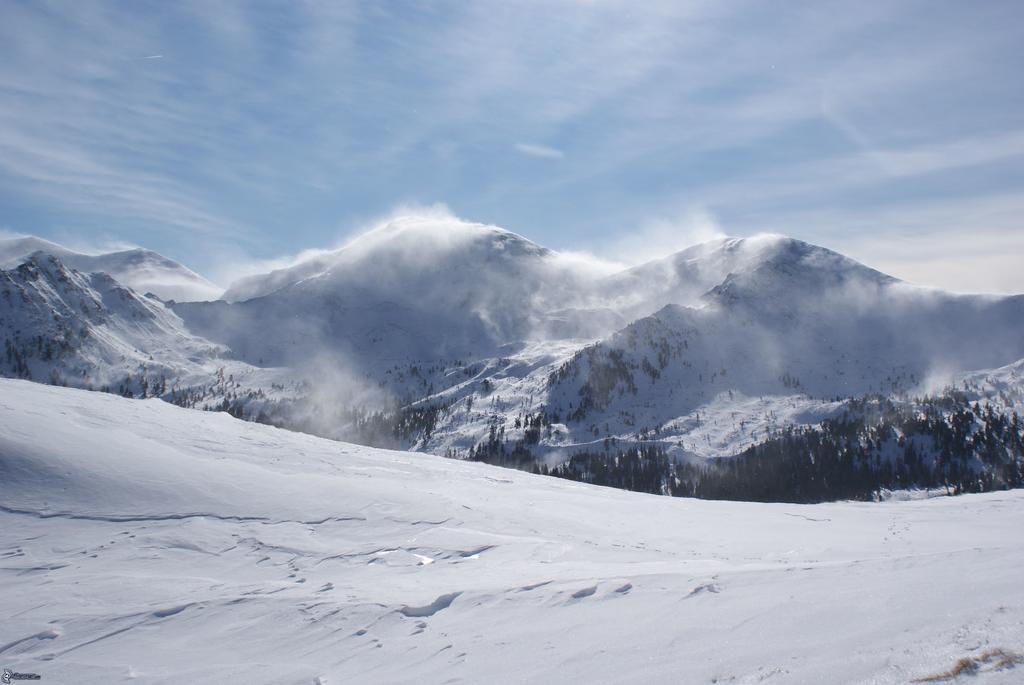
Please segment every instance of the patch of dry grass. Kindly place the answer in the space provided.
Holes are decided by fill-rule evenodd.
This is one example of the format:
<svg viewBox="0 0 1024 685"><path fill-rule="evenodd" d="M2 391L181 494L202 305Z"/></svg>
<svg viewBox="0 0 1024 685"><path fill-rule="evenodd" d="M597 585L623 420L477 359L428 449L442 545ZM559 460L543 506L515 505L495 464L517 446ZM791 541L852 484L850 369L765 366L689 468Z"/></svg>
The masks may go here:
<svg viewBox="0 0 1024 685"><path fill-rule="evenodd" d="M984 652L976 656L969 656L959 659L952 668L944 672L916 679L911 682L918 683L952 681L963 675L973 675L980 672L998 671L1008 669L1020 664L1024 664L1024 655L1000 648L996 648Z"/></svg>

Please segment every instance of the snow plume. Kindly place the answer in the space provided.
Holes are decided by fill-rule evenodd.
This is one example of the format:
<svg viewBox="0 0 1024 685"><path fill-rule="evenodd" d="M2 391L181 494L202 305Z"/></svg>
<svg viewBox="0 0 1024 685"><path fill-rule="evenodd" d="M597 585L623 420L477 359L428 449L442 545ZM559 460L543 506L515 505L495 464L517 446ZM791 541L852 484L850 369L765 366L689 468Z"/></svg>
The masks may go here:
<svg viewBox="0 0 1024 685"><path fill-rule="evenodd" d="M28 235L6 237L0 233L0 268L13 268L25 262L31 254L38 251L57 257L69 267L85 273L104 272L140 294L151 292L163 299L186 300L211 300L217 298L223 289L184 266L155 252L116 241L86 245L77 244L74 249L48 240Z"/></svg>
<svg viewBox="0 0 1024 685"><path fill-rule="evenodd" d="M599 254L635 265L666 256L698 244L725 238L726 234L714 215L705 207L691 207L674 216L654 218L633 229L624 231L617 238L597 249Z"/></svg>
<svg viewBox="0 0 1024 685"><path fill-rule="evenodd" d="M930 288L900 284L892 289L899 305L893 316L893 321L902 335L912 335L921 347L921 356L929 362L919 388L919 392L937 392L950 384L956 372L1000 366L1024 357L1024 338L1021 334L1021 323L1024 319L1024 296L1001 297L988 295L957 295Z"/></svg>
<svg viewBox="0 0 1024 685"><path fill-rule="evenodd" d="M394 399L389 391L370 379L353 364L344 353L324 347L296 366L297 376L303 379L311 389L310 398L318 405L325 407L358 407L370 410L381 410L391 406Z"/></svg>
<svg viewBox="0 0 1024 685"><path fill-rule="evenodd" d="M689 268L691 258L699 251L709 274L717 270L722 278L691 306L671 304L635 322L599 344L592 364L585 355L555 397L565 406L579 399L580 385L589 377L591 389L622 381L623 388L636 384L638 397L593 394L593 402L612 422L623 407L646 417L649 426L693 412L724 387L750 396L802 394L819 399L857 396L868 393L923 392L954 370L999 366L1024 356L1020 322L1024 320L1024 298L990 298L958 296L908 285L822 248L775 236L742 241L727 240L683 254L673 263L684 280L700 280L702 273ZM641 269L630 274L642 289L650 274ZM748 250L760 255L746 264ZM649 378L633 370L651 368ZM619 290L632 292L627 279ZM681 298L693 294L678 287Z"/></svg>
<svg viewBox="0 0 1024 685"><path fill-rule="evenodd" d="M679 387L710 391L728 386L748 394L803 392L821 398L910 389L934 372L992 367L1024 356L1015 322L1024 320L1024 299L957 296L908 285L832 251L779 235L766 234L745 238L718 238L624 271L581 254L560 254L498 227L462 220L440 206L396 211L331 252L247 284L249 297L195 308L175 307L193 331L229 347L244 360L258 364L340 368L338 379L325 380L313 395L326 407L341 406L371 389L362 387L364 377L386 382L399 398L425 396L435 378L392 389L393 378L415 366L433 367L513 356L533 343L605 339L634 322L653 315L652 332L671 345L690 344L685 358L696 365L677 371ZM659 349L646 350L648 363L659 358Z"/></svg>
<svg viewBox="0 0 1024 685"><path fill-rule="evenodd" d="M10 239L15 238L23 238L28 237L28 235L19 231L16 231L5 226L0 225L0 240Z"/></svg>
<svg viewBox="0 0 1024 685"><path fill-rule="evenodd" d="M285 271L306 264L317 262L332 254L338 248L309 248L294 254L262 259L254 259L238 255L227 256L224 265L219 268L220 280L230 284L229 290L236 288L255 279L263 279L275 273Z"/></svg>
<svg viewBox="0 0 1024 685"><path fill-rule="evenodd" d="M338 249L368 249L390 239L394 234L415 226L421 231L429 233L431 237L438 241L438 247L465 236L467 227L480 224L459 218L445 203L427 204L399 204L387 213L349 231Z"/></svg>
<svg viewBox="0 0 1024 685"><path fill-rule="evenodd" d="M731 274L748 271L773 255L789 239L775 234L760 234L746 238L730 238L720 237L692 245L678 252L645 263L612 275L602 281L598 294L603 300L600 305L611 308L630 319L649 315L669 304L699 306L703 295L723 282Z"/></svg>
<svg viewBox="0 0 1024 685"><path fill-rule="evenodd" d="M557 268L574 273L581 278L599 278L606 277L619 272L628 267L624 262L602 257L586 251L568 250L552 251L547 259Z"/></svg>
<svg viewBox="0 0 1024 685"><path fill-rule="evenodd" d="M295 377L302 379L298 402L290 408L289 422L307 432L338 439L359 440L353 432L353 416L394 409L397 405L395 398L385 387L374 381L341 351L325 346L312 352L304 360L294 365Z"/></svg>
<svg viewBox="0 0 1024 685"><path fill-rule="evenodd" d="M261 260L236 260L225 272L230 283L226 299L235 301L261 295L297 281L320 275L335 266L352 264L371 257L392 259L405 268L429 269L454 250L467 249L486 232L497 238L492 246L498 250L520 248L535 255L543 257L551 269L583 279L607 276L624 268L623 262L600 257L584 251L556 251L543 248L522 236L490 224L477 222L458 217L443 202L429 205L399 205L387 213L346 232L332 247L308 249L296 254Z"/></svg>
<svg viewBox="0 0 1024 685"><path fill-rule="evenodd" d="M331 312L346 311L346 326L337 320L326 333L351 337L354 329L388 331L387 338L399 338L418 317L430 322L431 334L446 354L459 355L493 351L493 347L511 341L549 337L551 326L564 331L566 318L557 311L606 305L595 293L600 280L622 267L581 252L560 253L542 247L513 232L491 225L460 219L442 204L425 207L400 207L347 239L336 249L306 253L289 266L234 283L224 295L228 302L242 302L267 295L291 299L304 311L314 299L329 300ZM392 356L421 356L422 349L391 350ZM600 333L613 330L602 325Z"/></svg>
<svg viewBox="0 0 1024 685"><path fill-rule="evenodd" d="M4 248L13 249L20 243L26 244L35 243L35 248L59 256L68 253L73 253L79 256L96 257L122 252L135 251L151 251L138 243L106 234L86 236L79 231L62 230L46 231L49 237L44 238L39 235L0 225L0 244L7 243L0 246L0 254Z"/></svg>
<svg viewBox="0 0 1024 685"><path fill-rule="evenodd" d="M628 293L605 281L625 269L622 255L632 259L639 244L658 252L659 256L699 238L721 235L712 217L705 212L691 212L685 222L656 222L614 249L615 261L582 251L554 251L540 246L522 236L496 226L459 218L445 204L400 206L349 233L332 248L309 250L289 257L252 263L234 270L248 275L232 283L223 298L232 303L266 295L300 283L355 284L361 279L363 288L390 294L388 300L400 300L409 295L410 281L420 281L423 296L441 287L452 292L474 280L468 299L452 304L478 315L482 324L496 331L504 330L510 316L521 319L517 332L530 319L538 327L526 337L546 337L546 311L572 309L594 310L617 306L624 295L632 299L647 299L647 292L634 282ZM655 288L678 277L673 264L666 264Z"/></svg>
<svg viewBox="0 0 1024 685"><path fill-rule="evenodd" d="M402 232L415 228L424 240L411 241L405 246L424 260L428 260L432 252L451 243L466 234L465 227L475 225L457 218L445 204L439 203L431 205L399 205L386 214L362 223L341 233L332 247L307 249L295 254L257 260L235 259L224 271L224 277L230 285L223 298L229 301L239 301L265 295L302 280L321 275L332 267L343 263L357 261L390 240L403 236Z"/></svg>
<svg viewBox="0 0 1024 685"><path fill-rule="evenodd" d="M933 393L947 387L957 371L1003 365L1024 356L1020 323L1024 318L1024 298L1001 298L957 295L907 284L823 250L806 261L819 277L809 278L802 275L791 280L786 273L773 271L770 278L755 278L725 296L740 293L761 311L760 321L776 330L775 339L786 346L785 358L792 364L817 359L816 368L842 373L843 381L834 387L847 393L906 391L914 394ZM849 262L844 269L839 260Z"/></svg>

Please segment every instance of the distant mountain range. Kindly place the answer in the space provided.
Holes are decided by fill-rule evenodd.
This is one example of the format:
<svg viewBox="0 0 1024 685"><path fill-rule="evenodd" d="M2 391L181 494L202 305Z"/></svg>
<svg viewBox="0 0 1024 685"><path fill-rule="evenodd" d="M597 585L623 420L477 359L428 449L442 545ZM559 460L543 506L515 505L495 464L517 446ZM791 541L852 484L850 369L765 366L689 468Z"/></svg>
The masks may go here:
<svg viewBox="0 0 1024 685"><path fill-rule="evenodd" d="M94 389L112 390L124 394L140 392L142 383L153 386L153 394L162 395L165 380L171 387L176 380L201 380L217 369L209 361L226 353L227 349L189 333L180 318L153 296L143 296L103 272L84 273L71 268L57 256L39 251L30 254L18 267L0 271L0 328L3 332L2 366L6 375ZM131 376L138 376L136 385L131 382Z"/></svg>
<svg viewBox="0 0 1024 685"><path fill-rule="evenodd" d="M1019 412L1019 378L1000 391L980 378L1018 378L996 370L1024 359L1024 296L961 295L910 285L825 248L777 235L711 241L628 270L613 271L562 255L500 228L448 219L408 217L392 221L338 249L286 268L237 282L212 301L213 284L172 261L146 249L87 256L35 238L0 241L0 327L6 342L0 364L3 374L166 399L339 438L471 458L553 466L583 451L655 446L673 460L690 463L738 454L790 426L814 426L846 412L851 400L869 395L909 399L969 381L980 398Z"/></svg>
<svg viewBox="0 0 1024 685"><path fill-rule="evenodd" d="M140 294L152 293L165 300L191 301L217 299L224 290L180 264L153 251L137 248L98 254L87 254L71 250L52 242L31 236L0 239L0 268L14 268L22 263L35 252L41 252L58 258L69 267L85 273L102 271Z"/></svg>

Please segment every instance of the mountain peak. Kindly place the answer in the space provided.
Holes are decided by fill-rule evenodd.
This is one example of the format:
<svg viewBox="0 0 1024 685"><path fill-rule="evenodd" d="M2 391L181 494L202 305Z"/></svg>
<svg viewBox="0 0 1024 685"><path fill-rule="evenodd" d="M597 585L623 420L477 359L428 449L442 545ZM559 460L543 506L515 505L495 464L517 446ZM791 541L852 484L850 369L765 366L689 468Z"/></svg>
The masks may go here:
<svg viewBox="0 0 1024 685"><path fill-rule="evenodd" d="M15 268L37 252L57 257L69 267L84 273L102 272L140 293L152 292L163 300L214 300L222 293L220 288L186 267L154 251L142 248L130 248L106 253L88 254L75 251L36 236L25 236L0 240L0 268Z"/></svg>
<svg viewBox="0 0 1024 685"><path fill-rule="evenodd" d="M41 252L61 257L77 254L72 251L56 243L34 236L20 236L11 238L0 238L0 269L10 269L18 266L34 253Z"/></svg>
<svg viewBox="0 0 1024 685"><path fill-rule="evenodd" d="M734 304L739 302L784 304L803 300L809 293L820 297L827 292L848 289L878 288L897 283L898 279L885 274L832 250L797 239L777 235L753 237L745 246L750 257L741 268L731 271L723 281L708 291L702 299L723 304Z"/></svg>
<svg viewBox="0 0 1024 685"><path fill-rule="evenodd" d="M335 253L345 262L350 258L361 258L368 254L421 264L430 258L454 253L454 258L459 259L459 253L473 253L485 259L490 252L511 256L547 256L552 252L518 234L496 226L463 220L453 217L407 215L394 218L355 238Z"/></svg>
<svg viewBox="0 0 1024 685"><path fill-rule="evenodd" d="M838 254L823 247L779 233L762 233L744 237L722 237L698 243L666 258L670 260L707 259L719 254L742 258L754 262L758 262L787 255L797 258L819 252Z"/></svg>
<svg viewBox="0 0 1024 685"><path fill-rule="evenodd" d="M518 258L541 258L553 255L551 251L516 233L491 225L467 221L448 216L410 214L394 217L356 236L338 248L320 253L269 273L246 277L231 284L222 298L229 302L242 301L264 296L295 285L333 279L347 279L362 268L372 268L377 274L402 268L408 272L435 272Z"/></svg>

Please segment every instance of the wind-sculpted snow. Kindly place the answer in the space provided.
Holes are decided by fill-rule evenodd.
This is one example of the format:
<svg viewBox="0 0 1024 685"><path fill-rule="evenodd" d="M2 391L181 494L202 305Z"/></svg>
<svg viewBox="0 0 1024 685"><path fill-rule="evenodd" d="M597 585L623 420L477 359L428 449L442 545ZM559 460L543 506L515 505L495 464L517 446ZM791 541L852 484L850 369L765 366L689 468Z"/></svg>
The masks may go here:
<svg viewBox="0 0 1024 685"><path fill-rule="evenodd" d="M1024 551L1016 542L1024 520L1024 494L1017 492L873 504L775 505L711 502L633 494L425 455L356 447L170 405L0 379L0 666L40 674L45 682L335 683L570 682L901 683L948 673L961 659L978 664L972 683L1010 683L1019 678L1024 597L1020 574Z"/></svg>

